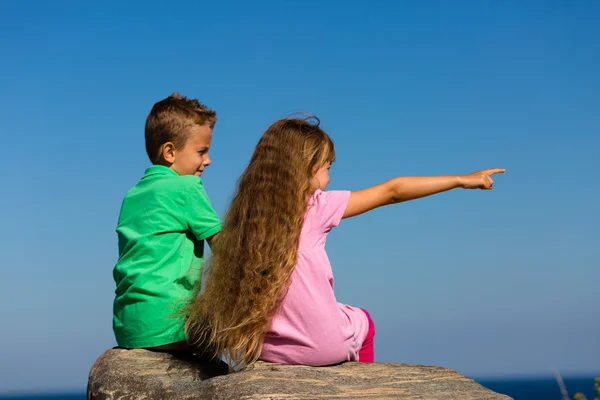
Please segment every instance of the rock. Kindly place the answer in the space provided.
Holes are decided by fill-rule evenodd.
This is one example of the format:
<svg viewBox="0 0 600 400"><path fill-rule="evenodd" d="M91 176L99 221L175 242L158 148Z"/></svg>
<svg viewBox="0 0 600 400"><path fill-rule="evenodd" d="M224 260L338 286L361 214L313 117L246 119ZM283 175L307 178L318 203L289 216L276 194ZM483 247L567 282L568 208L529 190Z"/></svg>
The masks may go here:
<svg viewBox="0 0 600 400"><path fill-rule="evenodd" d="M227 374L227 364L207 366L168 354L141 350L110 349L99 358L91 369L88 385L88 400L176 400L184 399L243 400L262 399L266 400L295 399L406 399L448 400L452 399L469 400L508 400L512 398L494 392L456 372L445 368L417 365L386 363L369 364L350 362L328 367L313 367L272 364L259 362L252 368L242 372Z"/></svg>

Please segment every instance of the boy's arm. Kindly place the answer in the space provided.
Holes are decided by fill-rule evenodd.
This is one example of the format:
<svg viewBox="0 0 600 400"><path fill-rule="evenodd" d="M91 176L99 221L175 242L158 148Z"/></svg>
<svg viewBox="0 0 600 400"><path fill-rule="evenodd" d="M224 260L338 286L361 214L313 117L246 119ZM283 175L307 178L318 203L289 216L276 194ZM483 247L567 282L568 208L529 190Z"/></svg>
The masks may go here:
<svg viewBox="0 0 600 400"><path fill-rule="evenodd" d="M205 240L209 241L209 246L213 241L216 236L221 229L221 223L219 218L214 210L208 197L205 191L201 179L195 178L189 186L186 192L186 210L188 221L188 227L195 237L199 240Z"/></svg>
<svg viewBox="0 0 600 400"><path fill-rule="evenodd" d="M349 218L383 206L416 199L458 188L491 190L493 185L492 175L505 172L504 169L496 168L480 171L466 175L457 175L422 177L398 177L372 187L351 193L343 218Z"/></svg>
<svg viewBox="0 0 600 400"><path fill-rule="evenodd" d="M212 249L215 243L218 238L220 232L217 233L205 239L211 248Z"/></svg>

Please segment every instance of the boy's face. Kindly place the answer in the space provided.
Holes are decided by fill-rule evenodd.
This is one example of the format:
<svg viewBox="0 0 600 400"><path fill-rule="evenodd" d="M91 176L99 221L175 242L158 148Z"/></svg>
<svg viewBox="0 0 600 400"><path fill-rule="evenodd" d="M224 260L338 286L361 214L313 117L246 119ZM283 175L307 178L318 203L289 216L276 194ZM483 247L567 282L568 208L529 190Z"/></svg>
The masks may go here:
<svg viewBox="0 0 600 400"><path fill-rule="evenodd" d="M170 168L180 175L190 175L201 176L203 171L211 162L208 153L211 145L212 137L212 128L207 124L203 125L197 125L192 128L189 136L184 146L178 149L172 149L172 155L173 159Z"/></svg>

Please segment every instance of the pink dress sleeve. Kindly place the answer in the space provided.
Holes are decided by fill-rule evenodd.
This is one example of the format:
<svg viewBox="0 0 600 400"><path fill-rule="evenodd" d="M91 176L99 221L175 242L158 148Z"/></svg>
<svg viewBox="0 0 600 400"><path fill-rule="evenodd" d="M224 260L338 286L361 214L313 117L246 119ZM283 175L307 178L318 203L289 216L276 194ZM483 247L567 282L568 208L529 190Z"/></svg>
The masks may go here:
<svg viewBox="0 0 600 400"><path fill-rule="evenodd" d="M312 207L314 207L314 214L317 220L318 226L322 228L322 232L328 232L333 228L338 226L347 207L351 192L349 191L325 191L317 190L312 197Z"/></svg>

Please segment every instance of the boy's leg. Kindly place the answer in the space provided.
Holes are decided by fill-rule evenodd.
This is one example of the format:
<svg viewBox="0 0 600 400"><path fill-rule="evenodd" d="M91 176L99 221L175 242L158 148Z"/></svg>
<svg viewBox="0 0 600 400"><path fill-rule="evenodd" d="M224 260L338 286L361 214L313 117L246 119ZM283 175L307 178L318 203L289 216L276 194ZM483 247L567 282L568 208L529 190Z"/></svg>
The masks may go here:
<svg viewBox="0 0 600 400"><path fill-rule="evenodd" d="M202 352L198 349L192 347L185 341L178 342L146 348L148 350L169 353L178 359L194 363L198 366L204 376L211 377L227 374L229 371L229 365L220 359L216 359L210 352Z"/></svg>
<svg viewBox="0 0 600 400"><path fill-rule="evenodd" d="M374 323L369 313L365 309L360 309L366 314L369 324L368 333L359 352L359 362L368 363L374 362L374 342L375 330Z"/></svg>
<svg viewBox="0 0 600 400"><path fill-rule="evenodd" d="M183 354L188 354L193 355L196 359L206 361L215 361L212 353L208 351L202 351L189 345L187 341L181 341L163 345L145 348L148 350L161 352L165 352L182 355Z"/></svg>
<svg viewBox="0 0 600 400"><path fill-rule="evenodd" d="M157 351L164 352L168 352L193 351L191 347L186 341L181 341L179 342L171 343L163 345L151 347L148 347L147 350Z"/></svg>

